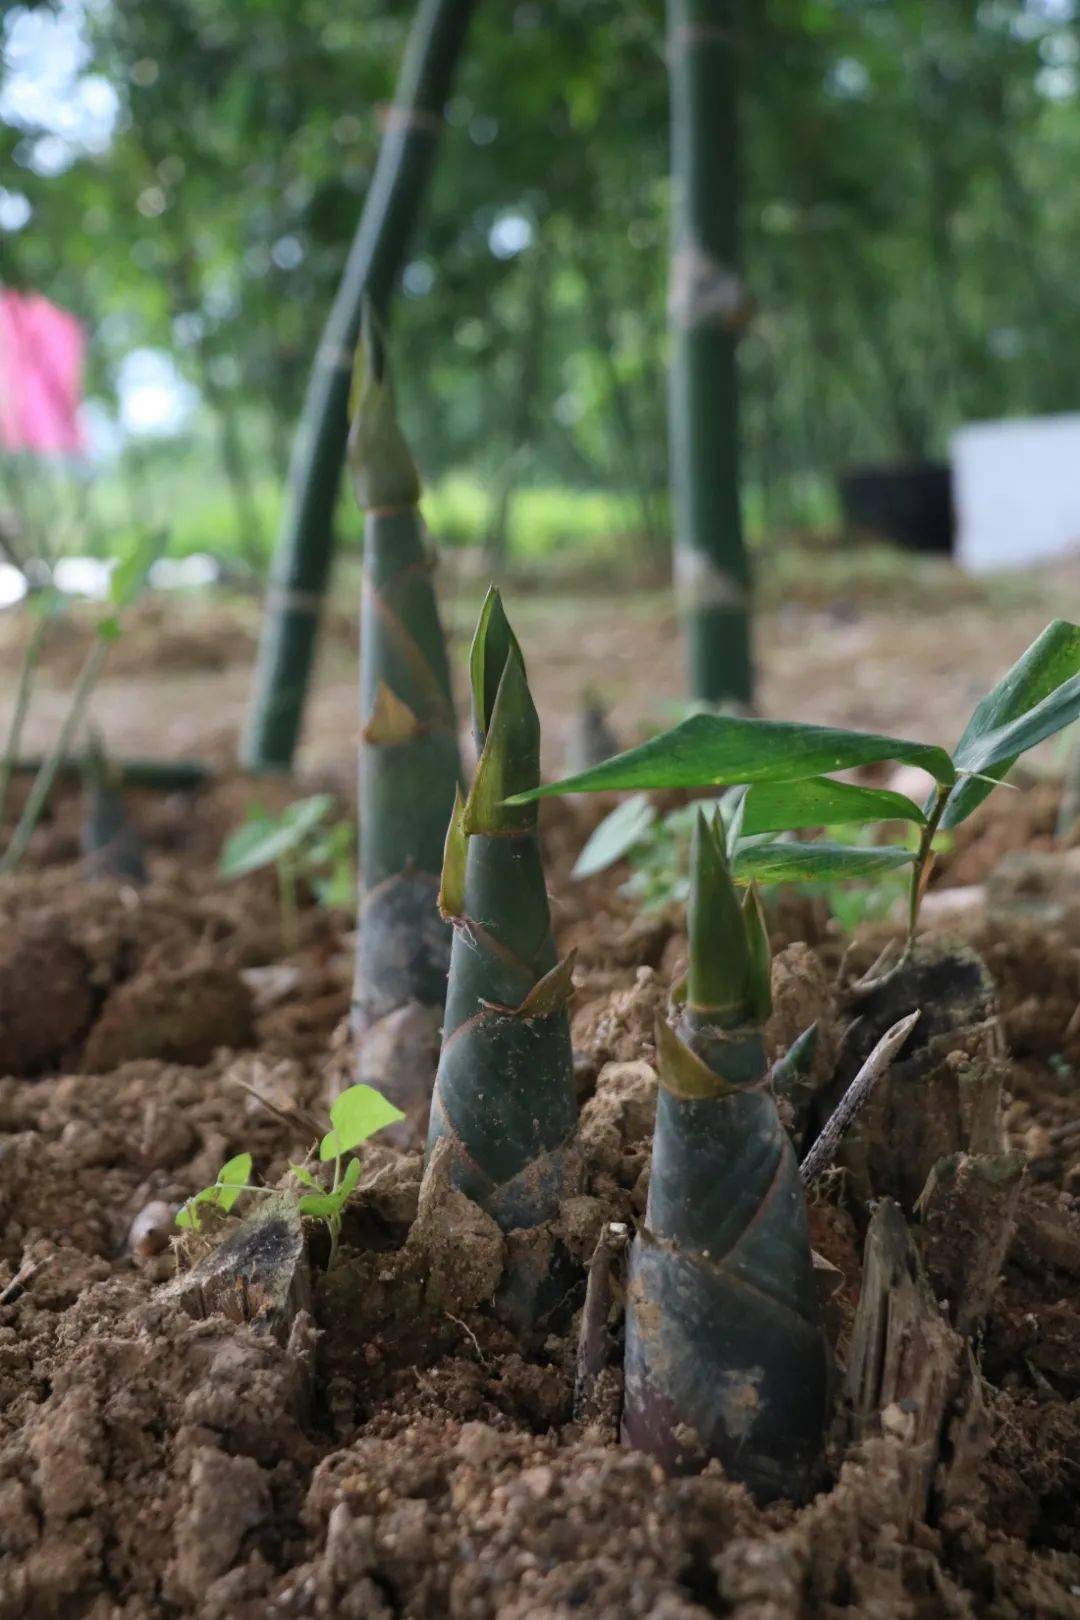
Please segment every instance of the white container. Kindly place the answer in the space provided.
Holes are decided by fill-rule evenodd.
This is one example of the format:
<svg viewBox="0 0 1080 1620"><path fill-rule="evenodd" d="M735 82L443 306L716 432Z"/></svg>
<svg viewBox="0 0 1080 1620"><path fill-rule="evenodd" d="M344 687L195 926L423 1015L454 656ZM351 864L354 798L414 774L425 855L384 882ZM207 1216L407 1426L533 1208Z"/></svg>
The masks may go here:
<svg viewBox="0 0 1080 1620"><path fill-rule="evenodd" d="M1080 549L1080 414L969 424L953 434L950 446L957 525L956 561L972 573L1034 564Z"/></svg>

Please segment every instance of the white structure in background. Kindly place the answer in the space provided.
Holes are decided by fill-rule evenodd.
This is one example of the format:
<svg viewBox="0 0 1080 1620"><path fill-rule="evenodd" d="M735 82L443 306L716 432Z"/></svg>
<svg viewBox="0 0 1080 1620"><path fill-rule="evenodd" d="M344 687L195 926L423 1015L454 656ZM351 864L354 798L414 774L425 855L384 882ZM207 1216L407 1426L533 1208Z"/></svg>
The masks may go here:
<svg viewBox="0 0 1080 1620"><path fill-rule="evenodd" d="M964 426L951 437L951 456L957 527L955 556L961 566L973 572L1040 562L1080 549L1080 413L1050 417L1009 420Z"/></svg>

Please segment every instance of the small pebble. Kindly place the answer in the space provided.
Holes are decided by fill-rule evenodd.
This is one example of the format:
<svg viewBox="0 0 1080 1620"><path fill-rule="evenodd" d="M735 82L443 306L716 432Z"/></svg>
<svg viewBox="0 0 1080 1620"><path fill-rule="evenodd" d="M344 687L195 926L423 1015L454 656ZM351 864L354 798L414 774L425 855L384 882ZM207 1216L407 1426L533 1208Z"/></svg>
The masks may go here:
<svg viewBox="0 0 1080 1620"><path fill-rule="evenodd" d="M148 1260L166 1250L175 1231L174 1221L175 1207L161 1200L155 1200L145 1206L133 1220L128 1236L128 1247L139 1259Z"/></svg>

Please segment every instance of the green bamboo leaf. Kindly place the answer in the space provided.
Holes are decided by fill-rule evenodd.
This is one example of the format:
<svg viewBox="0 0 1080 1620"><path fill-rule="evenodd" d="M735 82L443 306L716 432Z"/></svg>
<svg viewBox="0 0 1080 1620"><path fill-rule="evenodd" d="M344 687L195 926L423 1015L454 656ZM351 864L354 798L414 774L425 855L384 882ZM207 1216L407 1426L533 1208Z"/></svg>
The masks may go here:
<svg viewBox="0 0 1080 1620"><path fill-rule="evenodd" d="M924 812L908 796L887 790L834 781L826 777L811 777L800 781L756 784L745 795L741 832L745 835L838 825L902 819L925 824Z"/></svg>
<svg viewBox="0 0 1080 1620"><path fill-rule="evenodd" d="M940 747L885 736L790 722L778 722L702 714L696 715L642 745L575 776L519 794L510 803L519 803L550 794L607 790L718 786L769 781L791 781L876 762L895 760L923 768L937 781L950 786L957 775L948 754Z"/></svg>
<svg viewBox="0 0 1080 1620"><path fill-rule="evenodd" d="M987 743L1010 726L1035 715L1035 711L1080 674L1080 627L1065 620L1052 621L994 688L978 704L954 752L954 762L961 771L985 772L1001 781L1019 754L1070 722L1068 695L1064 700L1065 717L1031 742L1022 740L1026 728L1021 725L1021 740L1011 754L1000 754L991 762ZM993 790L993 783L966 779L959 782L951 793L941 824L945 828L956 826L970 815Z"/></svg>
<svg viewBox="0 0 1080 1620"><path fill-rule="evenodd" d="M337 1098L330 1110L330 1116L333 1129L320 1142L320 1160L324 1162L340 1156L358 1146L377 1131L402 1119L406 1116L378 1091L369 1085L360 1082L350 1087Z"/></svg>
<svg viewBox="0 0 1080 1620"><path fill-rule="evenodd" d="M911 851L889 846L861 848L815 842L811 843L777 843L741 848L737 853L733 865L734 876L744 883L753 880L763 883L799 882L808 880L837 881L875 876L911 863L914 857Z"/></svg>
<svg viewBox="0 0 1080 1620"><path fill-rule="evenodd" d="M572 871L574 879L584 879L607 869L622 857L640 841L656 819L657 811L646 794L635 794L622 802L595 828L582 850Z"/></svg>

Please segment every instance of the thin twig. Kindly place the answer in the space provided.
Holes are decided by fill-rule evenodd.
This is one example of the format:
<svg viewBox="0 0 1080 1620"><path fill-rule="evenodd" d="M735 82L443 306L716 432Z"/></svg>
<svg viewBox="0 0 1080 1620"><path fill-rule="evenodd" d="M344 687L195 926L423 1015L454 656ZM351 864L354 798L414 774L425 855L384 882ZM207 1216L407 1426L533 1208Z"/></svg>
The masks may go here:
<svg viewBox="0 0 1080 1620"><path fill-rule="evenodd" d="M17 1297L36 1274L48 1264L51 1257L47 1256L41 1259L24 1261L15 1274L0 1292L0 1305L7 1304Z"/></svg>
<svg viewBox="0 0 1080 1620"><path fill-rule="evenodd" d="M13 870L25 852L50 793L61 764L81 722L86 705L104 666L110 644L103 636L98 635L88 653L79 676L70 707L53 750L45 759L29 793L20 818L0 864L0 874Z"/></svg>
<svg viewBox="0 0 1080 1620"><path fill-rule="evenodd" d="M844 1131L889 1067L921 1015L917 1009L889 1029L876 1045L856 1075L800 1166L800 1173L804 1186L809 1186L833 1160Z"/></svg>
<svg viewBox="0 0 1080 1620"><path fill-rule="evenodd" d="M228 1082L240 1088L270 1113L293 1128L311 1132L317 1137L324 1136L329 1128L328 1123L322 1123L307 1111L294 1105L286 1109L281 1108L260 1093L254 1086L235 1075L228 1075Z"/></svg>
<svg viewBox="0 0 1080 1620"><path fill-rule="evenodd" d="M47 615L41 614L36 620L22 662L13 714L0 771L0 824L2 822L7 796L17 757L42 644L48 625Z"/></svg>
<svg viewBox="0 0 1080 1620"><path fill-rule="evenodd" d="M845 987L844 993L849 1000L856 1001L868 997L892 980L906 963L910 953L910 946L901 950L898 940L890 939L869 969L857 980Z"/></svg>
<svg viewBox="0 0 1080 1620"><path fill-rule="evenodd" d="M486 1368L490 1365L483 1353L476 1335L466 1322L446 1310L446 1317L466 1334L471 1341L481 1364Z"/></svg>

